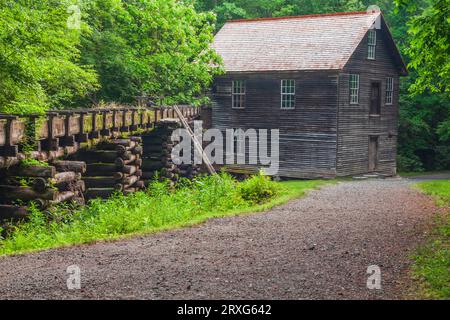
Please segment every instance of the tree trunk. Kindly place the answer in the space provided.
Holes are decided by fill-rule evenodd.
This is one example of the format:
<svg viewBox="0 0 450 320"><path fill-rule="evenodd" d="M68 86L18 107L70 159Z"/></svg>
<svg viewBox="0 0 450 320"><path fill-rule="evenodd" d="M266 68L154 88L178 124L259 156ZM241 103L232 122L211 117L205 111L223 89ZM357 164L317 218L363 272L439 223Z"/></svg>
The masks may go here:
<svg viewBox="0 0 450 320"><path fill-rule="evenodd" d="M78 173L85 173L87 168L86 163L81 161L55 161L51 164L56 167L57 171L62 172L66 172L70 171Z"/></svg>
<svg viewBox="0 0 450 320"><path fill-rule="evenodd" d="M21 165L17 166L11 167L7 169L4 169L4 175L9 176L32 177L53 178L56 174L56 168L52 166L24 166Z"/></svg>
<svg viewBox="0 0 450 320"><path fill-rule="evenodd" d="M51 201L50 202L51 205L59 204L60 203L71 200L72 199L78 195L76 192L70 191L67 191L63 192L59 192L55 200Z"/></svg>
<svg viewBox="0 0 450 320"><path fill-rule="evenodd" d="M81 179L81 173L69 172L60 172L62 173L57 173L53 179L50 181L55 184L60 184L66 182L70 182L75 181Z"/></svg>
<svg viewBox="0 0 450 320"><path fill-rule="evenodd" d="M39 199L52 201L56 199L57 195L57 191L53 189L48 189L43 193L39 193L35 191L29 187L21 187L0 185L0 201L14 201L18 200L27 201L32 201L36 199Z"/></svg>

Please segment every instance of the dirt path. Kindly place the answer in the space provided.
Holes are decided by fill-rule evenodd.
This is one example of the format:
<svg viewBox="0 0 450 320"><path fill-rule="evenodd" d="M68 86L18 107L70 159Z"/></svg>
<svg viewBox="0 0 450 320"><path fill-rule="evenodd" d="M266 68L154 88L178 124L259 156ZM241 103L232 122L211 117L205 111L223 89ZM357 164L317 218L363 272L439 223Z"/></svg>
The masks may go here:
<svg viewBox="0 0 450 320"><path fill-rule="evenodd" d="M327 187L266 213L248 216L212 220L201 226L110 243L53 250L25 256L0 258L0 298L33 298L37 299L84 298L113 299L117 298L160 299L370 299L401 298L403 282L409 264L408 255L423 240L435 208L432 200L409 188L410 182L401 178L379 181L349 182ZM371 291L366 288L366 270L369 265L378 265L382 272L382 291ZM76 264L81 268L82 291L68 291L66 267Z"/></svg>

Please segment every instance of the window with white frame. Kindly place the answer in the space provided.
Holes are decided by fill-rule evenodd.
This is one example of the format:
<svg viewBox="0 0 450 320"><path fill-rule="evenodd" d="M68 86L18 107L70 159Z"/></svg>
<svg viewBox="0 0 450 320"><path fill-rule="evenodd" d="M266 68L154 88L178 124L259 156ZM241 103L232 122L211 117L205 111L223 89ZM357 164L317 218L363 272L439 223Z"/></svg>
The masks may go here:
<svg viewBox="0 0 450 320"><path fill-rule="evenodd" d="M351 74L350 77L350 104L359 104L359 92L360 80L360 76L357 74Z"/></svg>
<svg viewBox="0 0 450 320"><path fill-rule="evenodd" d="M376 56L376 50L377 34L375 29L371 29L373 30L369 30L368 37L368 59L373 60L375 60Z"/></svg>
<svg viewBox="0 0 450 320"><path fill-rule="evenodd" d="M235 109L244 109L245 107L245 93L246 95L245 81L241 80L234 80L236 81L232 81L232 108Z"/></svg>
<svg viewBox="0 0 450 320"><path fill-rule="evenodd" d="M386 96L385 101L386 105L392 105L393 103L394 84L394 80L392 77L388 77L386 81Z"/></svg>
<svg viewBox="0 0 450 320"><path fill-rule="evenodd" d="M281 83L281 109L294 109L295 107L295 80L282 80Z"/></svg>

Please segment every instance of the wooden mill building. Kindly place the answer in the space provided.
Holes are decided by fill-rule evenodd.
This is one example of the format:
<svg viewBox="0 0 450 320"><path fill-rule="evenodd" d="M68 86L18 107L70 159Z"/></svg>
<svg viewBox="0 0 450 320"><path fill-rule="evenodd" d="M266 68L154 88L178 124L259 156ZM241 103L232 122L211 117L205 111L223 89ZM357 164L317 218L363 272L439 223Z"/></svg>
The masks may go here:
<svg viewBox="0 0 450 320"><path fill-rule="evenodd" d="M213 46L223 59L226 73L216 78L213 89L212 126L222 130L233 128L280 129L280 177L307 178L346 176L375 172L390 175L396 174L399 77L407 74L406 67L381 12L368 12L360 12L230 21L217 33ZM234 170L251 171L258 170L258 166L234 165Z"/></svg>

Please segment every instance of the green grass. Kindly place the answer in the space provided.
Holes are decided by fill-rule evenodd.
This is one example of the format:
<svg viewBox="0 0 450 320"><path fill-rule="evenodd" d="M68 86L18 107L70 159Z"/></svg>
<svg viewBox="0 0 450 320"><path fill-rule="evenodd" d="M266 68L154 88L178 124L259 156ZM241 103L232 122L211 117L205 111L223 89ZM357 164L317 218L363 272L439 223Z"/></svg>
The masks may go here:
<svg viewBox="0 0 450 320"><path fill-rule="evenodd" d="M450 180L444 180L442 181L433 181L420 183L416 186L425 193L434 197L439 205L445 208L443 214L438 215L433 240L427 245L419 249L418 253L415 257L415 263L412 268L413 276L420 281L421 290L421 294L424 298L437 299L450 299Z"/></svg>
<svg viewBox="0 0 450 320"><path fill-rule="evenodd" d="M401 172L398 174L402 177L407 177L405 178L412 177L417 177L430 175L443 174L449 174L450 172L450 171L425 171L423 172Z"/></svg>
<svg viewBox="0 0 450 320"><path fill-rule="evenodd" d="M211 218L221 217L263 211L303 195L306 191L331 182L319 181L293 181L277 183L259 175L240 183L224 173L218 176L203 177L193 181L183 180L175 190L170 190L167 183L154 181L146 192L138 192L128 196L116 195L106 201L94 200L87 206L75 209L61 206L52 210L50 217L34 208L29 221L18 226L4 239L0 241L0 255L11 255L66 246L93 243L97 241L105 241L199 224Z"/></svg>

